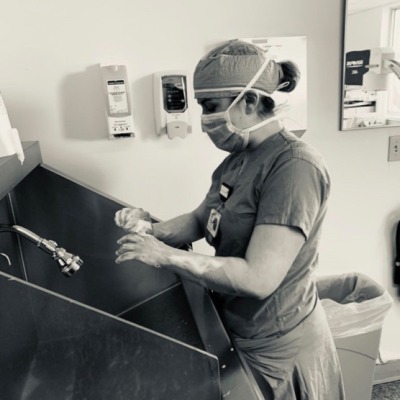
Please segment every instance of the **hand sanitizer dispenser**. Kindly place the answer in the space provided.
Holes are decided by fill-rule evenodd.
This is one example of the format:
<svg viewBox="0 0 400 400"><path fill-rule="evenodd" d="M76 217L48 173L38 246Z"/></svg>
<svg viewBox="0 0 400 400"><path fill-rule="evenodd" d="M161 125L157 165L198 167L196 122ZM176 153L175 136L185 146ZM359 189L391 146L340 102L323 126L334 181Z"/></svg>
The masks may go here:
<svg viewBox="0 0 400 400"><path fill-rule="evenodd" d="M188 79L185 73L177 71L168 71L166 72L159 72L154 74L154 83L153 81L155 116L156 130L158 135L167 134L170 139L177 137L183 138L192 131L188 103Z"/></svg>
<svg viewBox="0 0 400 400"><path fill-rule="evenodd" d="M107 116L109 139L129 137L134 137L134 128L132 111L129 90L126 67L125 65L100 65L105 92L106 102L106 114Z"/></svg>

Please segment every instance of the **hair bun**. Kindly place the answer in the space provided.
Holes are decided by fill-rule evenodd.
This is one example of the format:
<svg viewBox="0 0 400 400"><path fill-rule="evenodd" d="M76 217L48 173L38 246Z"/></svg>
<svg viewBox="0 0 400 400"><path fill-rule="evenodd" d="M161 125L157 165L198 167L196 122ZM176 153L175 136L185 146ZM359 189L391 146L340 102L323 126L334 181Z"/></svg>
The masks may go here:
<svg viewBox="0 0 400 400"><path fill-rule="evenodd" d="M282 69L283 75L280 82L282 84L287 82L288 84L278 90L284 92L289 92L293 91L296 87L300 79L301 75L300 71L298 67L294 62L286 60L287 61L282 61L278 63Z"/></svg>

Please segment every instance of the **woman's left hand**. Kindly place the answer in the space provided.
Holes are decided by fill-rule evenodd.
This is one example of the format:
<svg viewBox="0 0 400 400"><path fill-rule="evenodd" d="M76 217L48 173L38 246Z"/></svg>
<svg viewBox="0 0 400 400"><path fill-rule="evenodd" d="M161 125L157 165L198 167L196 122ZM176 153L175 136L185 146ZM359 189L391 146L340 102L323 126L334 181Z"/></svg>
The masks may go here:
<svg viewBox="0 0 400 400"><path fill-rule="evenodd" d="M121 246L116 252L117 258L115 262L119 263L130 260L137 260L149 265L159 268L163 262L168 247L162 242L157 239L152 235L146 234L131 233L121 238L116 242Z"/></svg>

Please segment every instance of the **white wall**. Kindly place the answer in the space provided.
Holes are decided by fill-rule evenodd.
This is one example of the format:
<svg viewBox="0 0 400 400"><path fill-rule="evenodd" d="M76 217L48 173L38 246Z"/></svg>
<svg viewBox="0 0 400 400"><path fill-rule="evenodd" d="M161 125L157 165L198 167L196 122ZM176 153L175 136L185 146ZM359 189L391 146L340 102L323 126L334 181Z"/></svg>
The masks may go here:
<svg viewBox="0 0 400 400"><path fill-rule="evenodd" d="M400 133L399 128L393 128L348 132L339 132L339 107L341 74L342 4L328 0L254 0L250 2L223 0L184 1L78 0L61 1L41 0L37 1L17 0L3 5L0 29L0 87L13 125L19 129L23 140L39 140L45 163L110 195L133 205L144 207L157 217L165 219L190 210L198 205L209 185L211 172L223 156L200 130L198 106L193 103L194 134L183 140L156 137L153 126L151 76L154 71L177 68L192 71L199 57L218 42L235 37L308 36L308 130L304 138L324 153L332 175L333 191L321 246L320 274L360 271L370 276L387 289L395 299L395 305L386 320L382 340L382 353L392 358L400 358L398 335L400 324L400 304L391 280L394 226L400 215L400 164L386 162L388 137ZM128 66L137 137L132 140L107 141L100 78L95 64L104 62L123 62ZM198 249L207 249L203 243Z"/></svg>

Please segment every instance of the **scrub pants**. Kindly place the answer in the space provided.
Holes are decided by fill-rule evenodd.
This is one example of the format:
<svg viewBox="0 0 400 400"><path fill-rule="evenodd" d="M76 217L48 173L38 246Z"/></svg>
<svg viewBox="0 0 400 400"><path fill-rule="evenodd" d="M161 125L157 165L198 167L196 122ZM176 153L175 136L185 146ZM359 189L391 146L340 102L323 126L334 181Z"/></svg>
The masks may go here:
<svg viewBox="0 0 400 400"><path fill-rule="evenodd" d="M345 398L340 366L336 350L326 317L319 300L317 300L316 306L311 314L301 323L288 333L279 337L252 339L234 338L239 349L252 370L262 392L267 400L344 400Z"/></svg>

